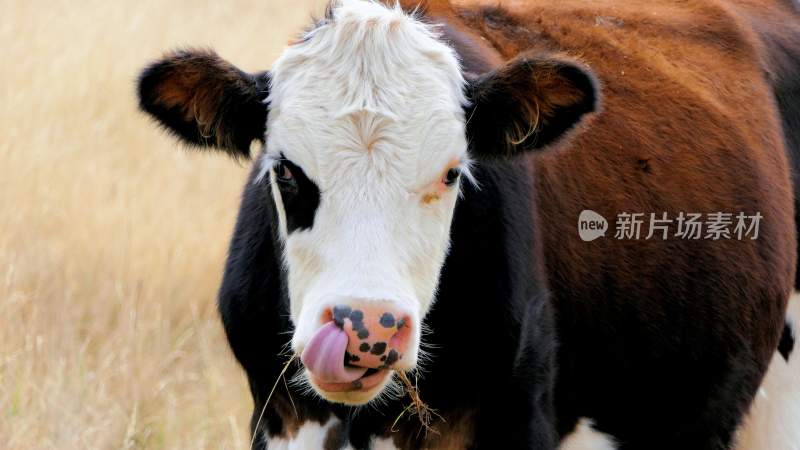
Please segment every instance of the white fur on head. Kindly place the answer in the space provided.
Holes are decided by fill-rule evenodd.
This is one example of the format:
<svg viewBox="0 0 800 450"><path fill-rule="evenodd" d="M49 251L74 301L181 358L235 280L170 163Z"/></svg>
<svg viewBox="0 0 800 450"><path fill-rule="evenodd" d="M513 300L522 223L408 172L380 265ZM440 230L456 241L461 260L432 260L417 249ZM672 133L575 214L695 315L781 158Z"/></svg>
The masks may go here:
<svg viewBox="0 0 800 450"><path fill-rule="evenodd" d="M368 1L344 0L333 5L332 16L306 35L302 41L287 48L273 66L265 164L281 153L303 170L322 192L312 227L287 234L285 217L274 173L270 177L281 224L288 278L291 317L296 327L292 347L299 353L319 326L323 310L349 299L389 301L408 310L416 326L412 347L400 363L404 370L416 364L421 321L431 305L449 243L449 230L459 186L445 187L440 181L450 166L468 168L464 112L464 81L455 52L437 38L435 29L396 8ZM342 398L325 395L331 400L362 404L375 396L351 393Z"/></svg>

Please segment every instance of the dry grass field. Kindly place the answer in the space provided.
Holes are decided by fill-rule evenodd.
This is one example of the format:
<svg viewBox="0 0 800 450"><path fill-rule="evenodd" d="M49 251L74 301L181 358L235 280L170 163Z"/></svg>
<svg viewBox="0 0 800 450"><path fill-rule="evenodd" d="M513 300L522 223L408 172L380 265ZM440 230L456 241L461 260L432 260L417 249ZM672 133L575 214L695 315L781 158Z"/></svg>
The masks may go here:
<svg viewBox="0 0 800 450"><path fill-rule="evenodd" d="M137 111L133 85L139 68L164 50L183 45L209 45L247 71L267 68L291 36L320 8L321 1L274 0L221 2L177 0L166 2L148 0L108 2L92 0L82 1L1 1L0 28L0 242L0 449L248 448L247 426L251 405L244 375L229 352L215 309L215 296L246 167L216 155L185 152Z"/></svg>
<svg viewBox="0 0 800 450"><path fill-rule="evenodd" d="M267 68L291 37L325 4L325 0L158 1L154 0L86 1L0 0L0 281L0 450L35 449L243 449L249 446L247 426L252 405L244 374L231 355L217 315L214 301L247 167L217 154L185 151L136 109L135 80L139 70L165 50L182 46L212 46L223 56L249 72ZM752 431L742 438L747 449L774 433L795 428L800 418L769 415L766 393L780 392L771 400L800 405L800 393L781 390L799 371L776 359L767 390L760 393L757 408L761 417L751 421ZM793 301L799 318L800 303Z"/></svg>

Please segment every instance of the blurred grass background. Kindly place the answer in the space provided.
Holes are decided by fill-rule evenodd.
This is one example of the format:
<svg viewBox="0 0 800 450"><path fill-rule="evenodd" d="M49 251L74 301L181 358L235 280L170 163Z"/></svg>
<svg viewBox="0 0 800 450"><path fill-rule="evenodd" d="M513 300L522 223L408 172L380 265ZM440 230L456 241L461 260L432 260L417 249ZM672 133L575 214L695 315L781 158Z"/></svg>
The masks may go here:
<svg viewBox="0 0 800 450"><path fill-rule="evenodd" d="M215 154L185 151L137 110L134 85L139 69L166 50L180 46L210 46L239 67L251 71L267 69L286 43L323 7L324 0L204 1L8 1L0 1L0 229L0 449L171 448L248 448L247 424L252 405L244 374L231 355L215 310L216 291L247 167Z"/></svg>

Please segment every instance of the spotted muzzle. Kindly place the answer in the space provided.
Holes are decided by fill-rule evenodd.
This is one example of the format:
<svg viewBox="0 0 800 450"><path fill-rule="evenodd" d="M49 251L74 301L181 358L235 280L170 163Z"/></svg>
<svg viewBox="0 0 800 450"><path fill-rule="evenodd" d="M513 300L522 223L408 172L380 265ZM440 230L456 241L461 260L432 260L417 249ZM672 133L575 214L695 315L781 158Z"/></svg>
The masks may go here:
<svg viewBox="0 0 800 450"><path fill-rule="evenodd" d="M352 383L364 376L369 369L391 369L400 361L407 352L412 339L413 324L408 313L384 303L368 304L338 305L325 312L323 319L324 323L314 334L303 350L301 360L306 367L317 379L327 383Z"/></svg>

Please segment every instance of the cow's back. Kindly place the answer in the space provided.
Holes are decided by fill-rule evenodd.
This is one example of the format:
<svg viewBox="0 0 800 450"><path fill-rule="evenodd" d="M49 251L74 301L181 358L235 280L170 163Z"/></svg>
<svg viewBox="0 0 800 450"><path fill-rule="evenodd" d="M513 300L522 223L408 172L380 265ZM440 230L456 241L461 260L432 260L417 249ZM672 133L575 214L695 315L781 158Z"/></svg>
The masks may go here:
<svg viewBox="0 0 800 450"><path fill-rule="evenodd" d="M594 417L599 427L633 441L663 435L662 424L671 424L670 433L692 443L692 436L718 436L721 445L748 405L775 350L783 322L785 305L794 280L795 254L792 189L780 122L754 31L730 5L711 1L683 2L550 0L511 2L508 11L489 9L464 12L460 17L507 60L525 52L558 52L579 57L594 70L603 86L603 111L561 148L531 157L527 162L535 173L544 261L558 312L560 345L558 405L563 433L571 429L577 416ZM651 212L659 218L664 211L674 220L681 213L761 213L758 239L685 240L675 237L675 223L670 228L671 237L646 239ZM608 218L610 230L605 237L584 243L577 233L578 217L587 208ZM645 213L640 239L616 239L613 231L619 213ZM650 448L676 444L667 436Z"/></svg>

